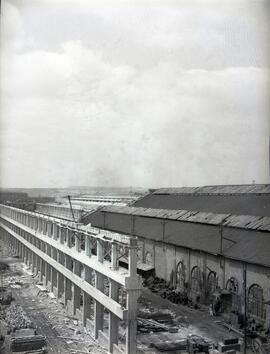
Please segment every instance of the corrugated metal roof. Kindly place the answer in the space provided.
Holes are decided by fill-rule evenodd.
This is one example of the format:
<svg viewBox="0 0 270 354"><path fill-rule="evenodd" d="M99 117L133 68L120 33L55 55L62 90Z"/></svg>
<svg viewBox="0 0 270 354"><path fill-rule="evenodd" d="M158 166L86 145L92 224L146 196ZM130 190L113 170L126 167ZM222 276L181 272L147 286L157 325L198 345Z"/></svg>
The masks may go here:
<svg viewBox="0 0 270 354"><path fill-rule="evenodd" d="M230 239L234 240L235 242L227 247L228 248L224 247L222 254L227 257L240 260L245 261L249 263L262 264L260 265L270 266L270 256L269 258L270 250L270 239L268 234L262 233L258 234L255 230L256 234L250 234L249 231L241 230L245 233L239 233L238 229L237 234L229 232L226 236ZM236 229L229 229L232 230L236 230Z"/></svg>
<svg viewBox="0 0 270 354"><path fill-rule="evenodd" d="M132 204L132 206L145 208L156 209L187 210L191 210L219 214L249 215L258 216L266 216L270 217L270 194L265 193L261 194L248 193L236 194L238 193L230 194L214 194L185 193L181 194L149 194L138 201Z"/></svg>
<svg viewBox="0 0 270 354"><path fill-rule="evenodd" d="M125 214L130 215L149 217L188 222L207 224L212 225L218 225L222 223L224 226L240 228L254 230L266 231L270 231L270 217L262 217L243 215L219 214L202 212L196 211L178 210L154 209L150 209L138 207L131 207L127 206L123 207L111 206L107 206L101 210L108 212Z"/></svg>
<svg viewBox="0 0 270 354"><path fill-rule="evenodd" d="M140 208L136 208L136 215L144 217L152 215L143 219L139 217L134 219L134 234L140 237L150 240L163 242L172 245L206 252L212 254L222 254L226 257L237 260L266 266L270 267L270 217L239 216L224 214L216 214L196 212L189 212L184 210L176 211L161 210ZM108 206L101 209L109 213L106 215L106 228L115 232L126 234L130 234L131 226L133 221L131 217L126 217L135 208L118 208L115 206ZM96 218L94 212L92 222L94 226L103 227L103 218L98 216ZM164 217L166 221L165 229L163 229L160 220ZM220 223L224 225L222 234Z"/></svg>
<svg viewBox="0 0 270 354"><path fill-rule="evenodd" d="M253 184L251 185L217 185L213 186L191 187L169 188L162 188L157 190L152 194L247 194L245 193L252 194L270 194L270 184Z"/></svg>

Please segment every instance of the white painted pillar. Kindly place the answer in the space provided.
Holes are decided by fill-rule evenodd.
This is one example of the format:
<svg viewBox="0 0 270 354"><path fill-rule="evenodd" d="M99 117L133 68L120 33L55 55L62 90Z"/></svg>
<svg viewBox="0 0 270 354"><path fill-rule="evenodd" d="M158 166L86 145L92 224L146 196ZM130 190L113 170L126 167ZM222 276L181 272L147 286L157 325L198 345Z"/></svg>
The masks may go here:
<svg viewBox="0 0 270 354"><path fill-rule="evenodd" d="M85 291L83 294L83 326L86 327L86 322L87 318L91 319L91 297ZM92 274L92 270L89 267L85 266L84 273L84 280L89 283L91 283Z"/></svg>
<svg viewBox="0 0 270 354"><path fill-rule="evenodd" d="M92 253L92 250L91 237L87 235L85 235L85 252L88 257L91 257Z"/></svg>
<svg viewBox="0 0 270 354"><path fill-rule="evenodd" d="M99 240L98 238L97 243L97 258L99 262L103 263L104 259L104 249L102 241L103 240Z"/></svg>
<svg viewBox="0 0 270 354"><path fill-rule="evenodd" d="M73 296L72 300L73 306L73 315L76 315L76 309L79 309L80 307L80 289L77 285L73 284ZM80 267L80 262L73 260L73 273L77 275L77 276L81 276Z"/></svg>
<svg viewBox="0 0 270 354"><path fill-rule="evenodd" d="M118 251L118 245L114 243L112 244L111 253L111 265L113 270L118 270L119 266Z"/></svg>
<svg viewBox="0 0 270 354"><path fill-rule="evenodd" d="M108 330L109 340L109 348L108 348L110 353L113 353L113 345L116 344L117 346L118 342L119 320L119 318L111 312L109 314L109 326ZM110 283L110 298L118 302L118 293L119 287L117 283L111 280Z"/></svg>
<svg viewBox="0 0 270 354"><path fill-rule="evenodd" d="M59 298L63 295L64 291L64 276L59 272L57 272L57 297ZM63 252L57 251L57 262L58 260L59 264L64 265L65 260Z"/></svg>
<svg viewBox="0 0 270 354"><path fill-rule="evenodd" d="M75 249L77 252L81 252L81 236L79 232L75 232L74 234L75 238Z"/></svg>
<svg viewBox="0 0 270 354"><path fill-rule="evenodd" d="M72 285L71 281L67 278L64 278L64 302L66 306L69 299L70 301L72 297ZM65 256L65 266L67 269L72 271L72 261L70 256L66 255Z"/></svg>
<svg viewBox="0 0 270 354"><path fill-rule="evenodd" d="M99 330L103 330L104 312L104 306L100 304L96 299L94 302L94 331L95 339L97 339L98 338ZM101 274L97 272L95 272L95 287L99 290L103 292L104 290L104 276Z"/></svg>

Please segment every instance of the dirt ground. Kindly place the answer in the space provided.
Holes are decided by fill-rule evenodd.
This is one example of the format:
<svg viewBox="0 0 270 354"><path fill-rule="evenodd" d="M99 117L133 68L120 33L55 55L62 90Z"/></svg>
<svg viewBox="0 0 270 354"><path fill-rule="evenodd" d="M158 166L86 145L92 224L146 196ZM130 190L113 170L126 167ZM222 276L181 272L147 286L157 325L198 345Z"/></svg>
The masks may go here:
<svg viewBox="0 0 270 354"><path fill-rule="evenodd" d="M11 290L16 304L21 305L23 309L34 324L38 328L38 332L47 337L48 354L65 353L107 353L106 349L102 347L95 341L91 332L84 329L81 323L67 314L63 304L59 303L51 294L40 289L37 285L39 281L19 259L9 258L2 248L2 258L9 263L10 269L6 271L2 281L4 286L8 286ZM200 336L206 339L211 343L216 343L224 338L235 337L235 333L231 332L214 321L221 320L217 317L211 317L207 311L203 310L197 310L180 305L176 305L152 293L148 290L144 289L139 305L139 309L143 311L154 311L163 309L169 311L172 315L177 328L177 333L170 333L166 331L155 333L138 334L138 352L151 354L159 352L151 347L151 343L158 342L173 341L185 338L189 335L193 335ZM22 283L20 285L14 285L16 280ZM6 354L9 353L8 349L0 353ZM0 329L3 333L3 320L2 325Z"/></svg>
<svg viewBox="0 0 270 354"><path fill-rule="evenodd" d="M71 354L90 353L94 354L107 353L106 349L101 347L92 336L91 331L86 331L79 321L67 314L63 304L56 301L52 294L41 290L36 286L39 282L38 278L33 276L29 269L18 259L8 258L2 247L2 255L0 255L0 261L8 262L9 266L9 270L4 272L1 281L2 285L12 291L12 295L15 299L14 303L21 306L26 314L37 329L38 333L46 336L48 354L71 353ZM0 318L0 334L6 335L6 329L4 318ZM6 354L10 353L9 346L9 336L6 336L6 343L5 348L0 351L1 354ZM21 285L15 284L20 282Z"/></svg>

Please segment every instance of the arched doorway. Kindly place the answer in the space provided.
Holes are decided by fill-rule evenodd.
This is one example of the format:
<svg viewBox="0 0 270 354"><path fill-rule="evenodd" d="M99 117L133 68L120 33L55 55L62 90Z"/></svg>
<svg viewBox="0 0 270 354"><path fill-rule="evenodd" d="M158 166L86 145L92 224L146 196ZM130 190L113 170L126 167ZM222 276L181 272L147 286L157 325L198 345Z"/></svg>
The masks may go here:
<svg viewBox="0 0 270 354"><path fill-rule="evenodd" d="M202 291L202 274L200 268L197 266L196 266L192 268L191 273L190 289L192 294L196 296L200 296Z"/></svg>
<svg viewBox="0 0 270 354"><path fill-rule="evenodd" d="M181 261L177 264L176 271L176 287L182 290L185 288L185 267L183 262Z"/></svg>
<svg viewBox="0 0 270 354"><path fill-rule="evenodd" d="M239 284L238 280L234 277L232 277L228 279L226 285L226 289L230 292L231 296L231 301L229 305L230 305L230 311L235 313L239 313L240 311L241 303L241 299L239 293Z"/></svg>
<svg viewBox="0 0 270 354"><path fill-rule="evenodd" d="M207 293L208 295L212 295L216 291L218 284L218 280L216 272L212 271L210 271L207 278Z"/></svg>
<svg viewBox="0 0 270 354"><path fill-rule="evenodd" d="M253 316L257 317L261 319L265 319L266 315L263 291L262 287L257 284L252 284L254 285L251 285L248 291L248 311L251 316Z"/></svg>

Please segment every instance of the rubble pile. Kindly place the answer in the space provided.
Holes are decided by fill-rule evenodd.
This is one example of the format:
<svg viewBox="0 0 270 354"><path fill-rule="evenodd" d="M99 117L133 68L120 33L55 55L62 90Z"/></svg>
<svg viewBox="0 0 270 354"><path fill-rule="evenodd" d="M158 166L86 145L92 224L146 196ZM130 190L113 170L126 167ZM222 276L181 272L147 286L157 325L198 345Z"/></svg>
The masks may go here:
<svg viewBox="0 0 270 354"><path fill-rule="evenodd" d="M17 305L13 304L6 310L5 319L10 331L13 332L18 329L33 328L33 324L29 318L27 316L20 305Z"/></svg>
<svg viewBox="0 0 270 354"><path fill-rule="evenodd" d="M157 294L163 298L166 299L175 304L181 304L187 306L193 306L198 307L198 304L193 304L193 302L185 293L178 290L173 287L170 282L167 282L166 280L158 278L159 277L150 277L144 281L144 286L146 286L152 292Z"/></svg>

